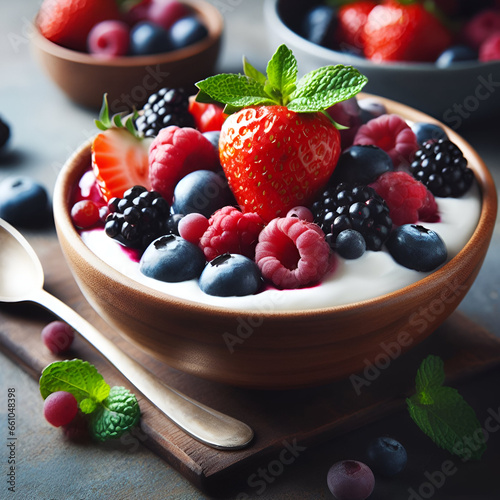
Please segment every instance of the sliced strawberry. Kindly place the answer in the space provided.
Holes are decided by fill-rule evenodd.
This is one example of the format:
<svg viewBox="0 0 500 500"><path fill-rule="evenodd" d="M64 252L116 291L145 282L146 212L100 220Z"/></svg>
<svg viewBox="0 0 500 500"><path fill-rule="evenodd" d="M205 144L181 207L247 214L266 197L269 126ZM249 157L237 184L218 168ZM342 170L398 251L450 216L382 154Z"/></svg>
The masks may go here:
<svg viewBox="0 0 500 500"><path fill-rule="evenodd" d="M135 185L140 185L150 189L148 160L149 140L141 140L133 136L126 128L111 128L99 134L94 140L92 146L92 167L103 196L108 201L114 197L122 197L124 192L129 188Z"/></svg>
<svg viewBox="0 0 500 500"><path fill-rule="evenodd" d="M195 120L196 128L203 133L211 131L220 131L225 119L227 115L223 114L223 108L217 105L197 102L194 95L189 98L189 111L193 116Z"/></svg>

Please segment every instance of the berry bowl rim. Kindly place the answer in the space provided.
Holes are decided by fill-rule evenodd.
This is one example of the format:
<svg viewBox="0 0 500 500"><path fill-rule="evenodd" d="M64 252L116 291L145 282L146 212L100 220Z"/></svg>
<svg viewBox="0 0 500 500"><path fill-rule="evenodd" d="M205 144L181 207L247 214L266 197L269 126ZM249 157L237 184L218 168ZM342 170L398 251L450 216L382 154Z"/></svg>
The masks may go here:
<svg viewBox="0 0 500 500"><path fill-rule="evenodd" d="M203 53L219 42L224 29L224 19L219 10L212 4L204 0L182 0L182 2L192 7L197 14L202 14L205 20L209 18L211 22L207 24L208 36L201 40L186 47L162 53L138 56L122 56L111 58L103 58L68 48L51 41L43 36L39 30L36 15L33 25L33 41L36 48L41 51L61 59L84 65L121 68L119 67L136 67L174 63Z"/></svg>
<svg viewBox="0 0 500 500"><path fill-rule="evenodd" d="M469 240L459 253L442 267L414 283L397 290L374 298L342 305L322 308L287 311L253 311L249 309L230 309L182 299L150 288L129 278L107 264L86 246L74 226L70 215L72 190L83 173L89 166L85 160L90 160L90 152L91 140L81 145L67 161L60 172L55 185L53 202L55 223L58 237L64 251L69 247L91 266L122 286L140 293L153 302L167 302L175 306L200 311L207 315L237 317L255 313L264 318L288 318L324 315L328 316L341 311L354 311L375 308L389 301L412 300L420 294L422 289L449 282L457 269L466 269L480 267L494 230L497 211L497 193L493 178L487 167L472 146L454 131L430 116L403 104L381 97L361 92L358 97L378 100L386 106L389 112L398 114L409 121L435 123L443 127L451 141L456 143L468 160L469 166L473 171L482 197L480 217L477 226Z"/></svg>

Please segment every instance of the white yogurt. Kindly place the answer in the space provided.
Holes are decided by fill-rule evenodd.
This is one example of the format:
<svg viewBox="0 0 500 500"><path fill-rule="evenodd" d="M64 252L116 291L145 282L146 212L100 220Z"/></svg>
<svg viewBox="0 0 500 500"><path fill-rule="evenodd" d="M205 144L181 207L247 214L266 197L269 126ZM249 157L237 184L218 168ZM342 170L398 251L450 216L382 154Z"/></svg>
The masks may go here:
<svg viewBox="0 0 500 500"><path fill-rule="evenodd" d="M327 276L321 284L310 288L287 290L270 289L257 294L241 297L218 297L207 295L200 290L196 280L179 283L166 283L144 276L139 270L139 264L131 259L118 243L106 236L103 230L83 231L82 238L86 245L107 264L127 276L151 288L179 298L229 309L241 309L257 311L285 311L314 309L348 304L353 302L374 298L397 290L413 283L430 274L411 270L397 264L385 250L377 252L367 251L361 258L354 260L344 260L338 256L338 264L334 272ZM449 261L461 250L470 238L476 227L480 216L481 202L478 186L475 184L462 198L436 198L441 219L439 223L421 223L426 227L438 233L446 244Z"/></svg>

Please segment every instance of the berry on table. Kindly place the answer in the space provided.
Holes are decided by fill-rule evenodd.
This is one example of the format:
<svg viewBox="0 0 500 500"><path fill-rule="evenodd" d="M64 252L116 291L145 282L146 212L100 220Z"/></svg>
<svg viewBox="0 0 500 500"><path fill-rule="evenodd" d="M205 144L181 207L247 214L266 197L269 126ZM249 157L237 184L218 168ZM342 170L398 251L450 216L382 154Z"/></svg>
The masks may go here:
<svg viewBox="0 0 500 500"><path fill-rule="evenodd" d="M49 222L51 213L48 193L45 187L30 177L22 176L14 176L3 179L0 183L0 218L2 218L14 226L34 227Z"/></svg>
<svg viewBox="0 0 500 500"><path fill-rule="evenodd" d="M202 272L206 264L206 260L201 249L197 246L178 236L172 234L160 237L152 242L146 249L140 260L139 268L141 273L148 277L165 282L180 282L198 278Z"/></svg>
<svg viewBox="0 0 500 500"><path fill-rule="evenodd" d="M372 440L367 447L367 463L375 472L386 477L391 477L396 475L402 471L405 467L407 462L407 453L403 445L398 441L389 437L379 437Z"/></svg>
<svg viewBox="0 0 500 500"><path fill-rule="evenodd" d="M89 33L87 43L89 53L102 58L111 58L128 55L130 35L128 26L125 22L114 20L106 20L95 25Z"/></svg>
<svg viewBox="0 0 500 500"><path fill-rule="evenodd" d="M340 232L350 228L360 232L364 237L367 249L375 251L379 251L391 231L392 223L389 213L389 208L383 199L373 188L366 186L355 186L341 183L336 186L328 188L311 207L314 216L314 220L323 230L329 242L333 243Z"/></svg>
<svg viewBox="0 0 500 500"><path fill-rule="evenodd" d="M209 223L207 218L203 215L199 213L189 213L180 220L178 226L178 231L180 236L184 239L194 244L198 245L201 237L205 232L208 227Z"/></svg>
<svg viewBox="0 0 500 500"><path fill-rule="evenodd" d="M65 322L57 320L49 323L42 329L41 334L42 341L49 350L54 354L60 354L69 350L73 342L75 334L73 328Z"/></svg>
<svg viewBox="0 0 500 500"><path fill-rule="evenodd" d="M87 229L97 224L100 220L100 207L96 203L91 200L81 200L76 202L71 209L71 217L73 222L75 226L81 229Z"/></svg>
<svg viewBox="0 0 500 500"><path fill-rule="evenodd" d="M261 232L265 225L264 221L258 214L250 212L243 213L235 207L230 206L226 206L215 212L209 220L209 226L201 238L199 244L205 255L207 260L210 261L216 257L226 253L237 254L241 254L249 258L253 259L260 232Z"/></svg>
<svg viewBox="0 0 500 500"><path fill-rule="evenodd" d="M340 156L335 170L329 184L337 184L341 182L349 183L366 184L373 182L383 173L394 170L393 163L388 153L377 146L371 145L353 145L344 151Z"/></svg>
<svg viewBox="0 0 500 500"><path fill-rule="evenodd" d="M205 267L199 279L199 285L202 291L207 294L222 297L251 295L257 293L262 286L263 282L260 271L256 263L252 260L240 254L230 254L226 254L220 255L208 263Z"/></svg>
<svg viewBox="0 0 500 500"><path fill-rule="evenodd" d="M149 178L152 188L158 191L167 201L171 202L176 184L186 175L196 170L215 170L220 167L219 158L210 141L198 130L188 127L170 126L161 130L149 148Z"/></svg>
<svg viewBox="0 0 500 500"><path fill-rule="evenodd" d="M182 18L175 22L170 28L169 33L170 43L174 49L180 49L188 46L205 39L208 35L208 30L202 21L196 17L191 15Z"/></svg>
<svg viewBox="0 0 500 500"><path fill-rule="evenodd" d="M397 227L392 231L386 242L386 247L393 258L401 265L410 269L423 272L433 271L446 261L447 255L447 250L444 242L437 233L420 225L406 224Z"/></svg>
<svg viewBox="0 0 500 500"><path fill-rule="evenodd" d="M138 131L146 137L156 137L161 129L173 125L180 127L194 127L195 122L188 109L189 103L187 94L183 89L163 88L156 92L150 95L140 114L135 120L135 125Z"/></svg>
<svg viewBox="0 0 500 500"><path fill-rule="evenodd" d="M370 496L375 486L375 479L372 471L367 465L361 462L352 460L344 460L334 464L329 470L327 476L327 483L330 490L337 500L364 500Z"/></svg>
<svg viewBox="0 0 500 500"><path fill-rule="evenodd" d="M201 214L208 218L216 211L228 205L235 204L234 198L225 178L218 173L208 170L197 170L185 176L179 181L175 187L172 207L172 212L186 215L190 213L196 212Z"/></svg>
<svg viewBox="0 0 500 500"><path fill-rule="evenodd" d="M142 21L133 26L130 32L130 53L134 56L139 56L162 53L171 51L173 49L168 31L157 25L148 21Z"/></svg>
<svg viewBox="0 0 500 500"><path fill-rule="evenodd" d="M104 228L107 235L126 247L143 250L156 238L167 233L167 223L170 207L164 198L157 192L148 190L141 186L134 186L126 191L122 198L112 198L108 205L109 213L106 219Z"/></svg>
<svg viewBox="0 0 500 500"><path fill-rule="evenodd" d="M314 285L320 282L328 272L332 270L335 264L328 244L325 240L325 233L315 224L304 221L294 217L275 218L261 231L255 253L255 260L264 278L272 283L278 288L285 289L291 289Z"/></svg>
<svg viewBox="0 0 500 500"><path fill-rule="evenodd" d="M398 225L415 223L418 221L437 222L439 219L437 204L431 192L420 182L406 172L398 171L396 172L388 172L381 175L375 182L370 185L385 201L389 208L389 214L392 220L393 224Z"/></svg>
<svg viewBox="0 0 500 500"><path fill-rule="evenodd" d="M44 415L47 421L52 425L56 427L60 427L68 424L76 417L78 410L78 404L74 395L65 391L57 391L52 393L45 399L43 409Z"/></svg>
<svg viewBox="0 0 500 500"><path fill-rule="evenodd" d="M385 114L368 122L360 127L354 139L354 144L359 145L375 145L388 153L392 160L394 167L397 168L402 165L408 165L412 156L419 147L414 133L407 123L399 116L394 114Z"/></svg>
<svg viewBox="0 0 500 500"><path fill-rule="evenodd" d="M415 154L414 160L410 166L410 170L413 176L427 187L435 196L442 197L459 197L469 190L474 179L474 173L468 166L467 160L457 145L447 139L442 139L436 142L434 141L427 141Z"/></svg>

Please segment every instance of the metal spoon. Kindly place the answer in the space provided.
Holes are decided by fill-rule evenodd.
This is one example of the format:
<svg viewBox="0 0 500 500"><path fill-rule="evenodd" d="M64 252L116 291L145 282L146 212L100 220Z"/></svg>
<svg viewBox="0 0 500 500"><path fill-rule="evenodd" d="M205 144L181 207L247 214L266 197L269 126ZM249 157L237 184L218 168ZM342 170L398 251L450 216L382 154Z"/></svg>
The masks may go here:
<svg viewBox="0 0 500 500"><path fill-rule="evenodd" d="M88 322L67 305L43 289L44 277L42 266L34 250L22 235L8 223L0 218L0 301L9 303L29 301L37 303L54 313L74 328L131 382L136 388L171 420L192 437L207 445L218 449L229 450L241 449L248 445L253 437L253 430L244 423L210 408L165 385L142 366L125 354Z"/></svg>

